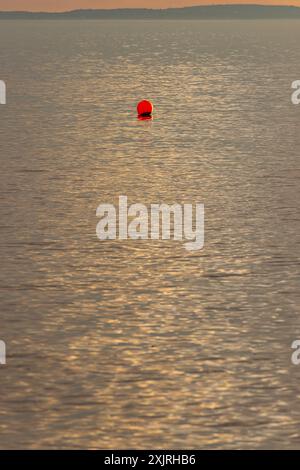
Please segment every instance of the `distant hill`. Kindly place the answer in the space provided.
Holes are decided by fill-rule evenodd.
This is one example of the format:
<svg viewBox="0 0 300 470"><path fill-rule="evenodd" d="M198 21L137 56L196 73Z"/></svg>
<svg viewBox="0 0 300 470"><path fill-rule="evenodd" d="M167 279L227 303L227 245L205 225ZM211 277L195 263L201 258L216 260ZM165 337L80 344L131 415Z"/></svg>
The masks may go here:
<svg viewBox="0 0 300 470"><path fill-rule="evenodd" d="M300 7L284 6L241 5L211 5L209 6L201 6L181 8L174 8L162 10L148 9L125 9L103 10L78 10L61 13L46 13L42 12L38 13L26 12L0 12L0 20L7 19L62 19L66 20L79 19L87 19L91 20L104 19L202 19L300 19Z"/></svg>

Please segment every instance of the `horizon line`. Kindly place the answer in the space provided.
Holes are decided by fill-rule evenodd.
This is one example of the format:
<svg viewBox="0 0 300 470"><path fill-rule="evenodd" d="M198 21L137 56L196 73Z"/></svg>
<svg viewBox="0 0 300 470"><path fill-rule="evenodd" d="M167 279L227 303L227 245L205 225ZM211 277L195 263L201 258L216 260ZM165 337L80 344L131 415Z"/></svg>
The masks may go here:
<svg viewBox="0 0 300 470"><path fill-rule="evenodd" d="M295 8L300 9L300 5L295 5L291 4L287 5L283 4L278 4L252 3L211 3L178 7L154 8L131 7L117 8L83 8L68 10L49 11L45 10L36 11L30 10L0 10L0 14L2 13L41 14L61 14L77 12L84 11L94 12L105 11L158 11L179 10L183 10L199 8L206 7L231 7L229 6L238 7L245 7L250 6L272 8Z"/></svg>

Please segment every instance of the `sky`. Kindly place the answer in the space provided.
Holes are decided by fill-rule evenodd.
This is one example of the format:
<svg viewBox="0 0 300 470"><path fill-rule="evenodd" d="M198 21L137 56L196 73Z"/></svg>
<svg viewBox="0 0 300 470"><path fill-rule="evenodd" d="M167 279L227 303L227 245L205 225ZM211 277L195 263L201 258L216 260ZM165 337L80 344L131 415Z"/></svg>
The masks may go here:
<svg viewBox="0 0 300 470"><path fill-rule="evenodd" d="M105 8L109 9L116 8L158 8L179 7L196 5L218 3L242 3L294 5L300 6L300 0L230 0L147 0L0 0L0 10L7 11L17 10L40 11L66 11L76 9L99 8Z"/></svg>

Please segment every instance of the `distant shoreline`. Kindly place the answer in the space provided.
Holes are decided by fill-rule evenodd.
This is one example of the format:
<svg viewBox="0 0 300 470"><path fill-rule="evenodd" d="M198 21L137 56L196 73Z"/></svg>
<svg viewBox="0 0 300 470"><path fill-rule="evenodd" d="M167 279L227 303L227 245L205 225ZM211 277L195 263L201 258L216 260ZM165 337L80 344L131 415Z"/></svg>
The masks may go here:
<svg viewBox="0 0 300 470"><path fill-rule="evenodd" d="M271 6L251 4L246 5L234 4L229 5L213 5L179 8L171 8L162 10L154 9L126 9L94 10L78 10L63 12L51 13L53 12L0 11L0 20L40 20L44 19L51 20L61 19L66 20L110 20L114 19L123 20L162 20L166 19L177 20L204 20L217 19L222 20L245 19L275 19L279 20L284 19L300 19L300 7L292 6Z"/></svg>

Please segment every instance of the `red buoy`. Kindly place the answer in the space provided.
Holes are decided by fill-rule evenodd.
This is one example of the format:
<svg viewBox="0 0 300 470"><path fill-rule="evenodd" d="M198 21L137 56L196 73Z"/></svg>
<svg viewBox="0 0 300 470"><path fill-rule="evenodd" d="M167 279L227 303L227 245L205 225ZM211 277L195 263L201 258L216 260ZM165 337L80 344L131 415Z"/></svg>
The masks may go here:
<svg viewBox="0 0 300 470"><path fill-rule="evenodd" d="M153 111L153 106L151 102L147 100L144 100L140 102L137 107L137 111L139 116L151 116L151 115Z"/></svg>

